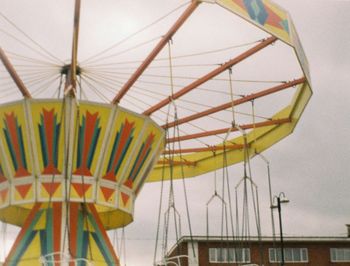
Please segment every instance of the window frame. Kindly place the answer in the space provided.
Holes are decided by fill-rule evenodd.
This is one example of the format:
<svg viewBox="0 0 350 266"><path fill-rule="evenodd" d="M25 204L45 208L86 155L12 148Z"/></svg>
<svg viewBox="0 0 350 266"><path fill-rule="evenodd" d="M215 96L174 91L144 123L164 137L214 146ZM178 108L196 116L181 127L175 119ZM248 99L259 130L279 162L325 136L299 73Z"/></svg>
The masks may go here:
<svg viewBox="0 0 350 266"><path fill-rule="evenodd" d="M350 248L348 247L338 247L336 248L330 248L330 261L336 263L350 262ZM337 258L339 255L337 252L340 252L341 251L343 251L344 257L344 259L339 259ZM349 257L345 258L346 253L344 252L347 251L348 256ZM332 251L336 252L335 254L334 252L335 258L333 256L333 252Z"/></svg>
<svg viewBox="0 0 350 266"><path fill-rule="evenodd" d="M287 250L291 250L292 254L292 260L286 258L286 256L285 255L284 262L289 263L308 263L309 261L308 250L307 248L291 247L286 247L288 248L284 248L284 254L288 253L285 251ZM281 256L279 259L277 251L280 255L281 253L280 248L269 248L268 252L269 254L269 262L272 263L280 263L281 261ZM294 257L297 255L293 253L296 250L300 251L298 252L300 256L300 260L296 260ZM272 251L274 254L274 258L272 258L271 253ZM304 257L303 255L305 255L305 259Z"/></svg>
<svg viewBox="0 0 350 266"><path fill-rule="evenodd" d="M250 248L243 248L223 247L218 248L213 247L215 248L209 248L208 251L209 263L250 263L251 261L251 253ZM239 261L237 261L236 254L237 251L240 252L243 259ZM223 252L223 259L219 261L219 252ZM233 260L229 260L229 253L233 254Z"/></svg>

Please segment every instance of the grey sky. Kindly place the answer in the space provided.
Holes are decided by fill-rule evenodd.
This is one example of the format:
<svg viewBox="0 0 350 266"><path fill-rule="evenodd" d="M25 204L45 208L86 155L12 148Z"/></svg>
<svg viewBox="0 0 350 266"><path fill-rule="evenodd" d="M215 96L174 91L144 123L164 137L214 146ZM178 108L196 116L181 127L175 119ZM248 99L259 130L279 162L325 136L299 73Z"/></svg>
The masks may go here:
<svg viewBox="0 0 350 266"><path fill-rule="evenodd" d="M313 92L313 96L293 134L277 144L264 153L271 163L272 188L275 195L283 190L291 202L283 207L284 231L286 235L323 235L336 236L345 235L345 224L350 222L350 201L349 197L350 181L350 145L348 140L350 135L350 94L349 90L350 78L350 20L348 12L350 8L350 0L274 0L290 12L300 37L310 64ZM135 213L135 222L126 228L126 265L138 266L151 264L153 260L154 244L156 232L160 184L145 184L136 202ZM55 1L46 1L46 5L54 5L54 9L44 5L42 9L50 12L38 12L37 18L48 21L35 33L30 22L26 25L25 8L16 15L11 7L13 0L0 0L0 9L19 24L35 35L30 35L52 51L57 50L61 58L68 58L62 49L58 49L60 44L44 37L55 25L57 37L68 33L63 29L71 29L72 17L66 10L72 8L66 0L62 6ZM186 180L193 233L197 235L205 235L205 203L213 194L214 173ZM266 172L266 166L260 158L252 159L253 177L259 187L262 230L264 235L270 235L271 231ZM108 24L108 16L113 14L113 10L105 11L97 5L87 11L85 21L89 26L89 31L93 32L99 26ZM175 182L177 205L181 210L183 234L188 234L183 198L182 182ZM113 43L111 29L96 32L96 51L103 49L107 43ZM230 176L234 185L242 175L242 165L230 166ZM82 31L81 41L83 51L89 42L88 31ZM103 18L100 25L89 22L89 17L95 13ZM147 16L153 9L145 7L143 16ZM212 224L219 224L219 218L213 216ZM135 22L135 27L130 21L129 26L137 29L140 25ZM137 10L134 5L129 4L130 10ZM169 237L174 240L174 233L170 231ZM29 2L22 2L21 4L31 7ZM67 42L68 51L70 46L70 41ZM136 13L136 17L143 14ZM123 255L121 262L125 262ZM151 1L151 5L157 2Z"/></svg>
<svg viewBox="0 0 350 266"><path fill-rule="evenodd" d="M350 8L350 1L294 0L280 0L275 1L290 12L299 34L310 64L313 89L313 96L302 117L294 133L270 149L264 154L271 162L271 173L274 195L283 190L291 202L283 207L283 215L284 231L286 235L316 235L343 236L347 233L344 224L350 223L350 200L349 196L350 182L350 145L347 140L350 135L350 94L349 90L350 76L350 20L347 12ZM130 249L127 256L127 265L146 265L142 259L138 260L131 257L134 244L138 254L141 250L143 255L153 251L153 246L149 247L147 252L144 247L146 243L152 243L153 234L146 235L143 228L154 225L157 210L152 210L152 203L148 196L153 190L159 187L154 184L146 184L136 203L135 223L125 230L131 239L127 244ZM199 177L188 182L188 190L192 191L190 205L195 234L205 234L205 203L210 197L213 192L213 177ZM262 224L263 235L271 234L271 230L265 166L258 157L251 162L254 166L255 180L259 186L261 204ZM239 177L241 166L233 166L230 171L235 177ZM145 217L154 216L153 220ZM207 182L209 187L205 187Z"/></svg>

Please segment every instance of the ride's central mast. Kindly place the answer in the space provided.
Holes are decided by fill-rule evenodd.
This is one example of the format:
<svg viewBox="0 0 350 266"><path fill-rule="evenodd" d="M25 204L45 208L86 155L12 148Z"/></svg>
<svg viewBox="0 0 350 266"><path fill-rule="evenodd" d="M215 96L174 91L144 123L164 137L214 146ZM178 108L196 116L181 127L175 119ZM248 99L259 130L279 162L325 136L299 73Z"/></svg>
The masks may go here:
<svg viewBox="0 0 350 266"><path fill-rule="evenodd" d="M79 27L80 22L80 18L81 0L76 0L75 3L74 17L73 34L72 48L71 61L70 67L67 76L66 80L65 89L64 91L66 96L67 95L74 96L76 90L77 76L77 69L78 65L77 63L78 49Z"/></svg>
<svg viewBox="0 0 350 266"><path fill-rule="evenodd" d="M75 0L74 16L73 29L72 48L71 57L71 64L66 66L67 70L66 77L66 81L64 91L64 97L74 98L76 94L76 86L77 82L76 78L77 74L77 66L78 46L79 30L80 18L81 0ZM70 203L66 193L65 201L62 204L62 220L61 241L61 252L69 258L75 259L77 254L71 254L70 249L70 237L68 225L66 222L73 213L69 213L70 207ZM68 178L69 168L66 168L65 188L67 192L69 185ZM69 108L66 108L66 117L70 116L72 105L72 101L69 101ZM69 136L73 129L69 127L65 129L70 133L66 134ZM85 204L80 206L85 209ZM68 138L68 144L71 140ZM73 221L69 219L70 223ZM69 122L68 125L72 125ZM83 214L86 212L82 212Z"/></svg>

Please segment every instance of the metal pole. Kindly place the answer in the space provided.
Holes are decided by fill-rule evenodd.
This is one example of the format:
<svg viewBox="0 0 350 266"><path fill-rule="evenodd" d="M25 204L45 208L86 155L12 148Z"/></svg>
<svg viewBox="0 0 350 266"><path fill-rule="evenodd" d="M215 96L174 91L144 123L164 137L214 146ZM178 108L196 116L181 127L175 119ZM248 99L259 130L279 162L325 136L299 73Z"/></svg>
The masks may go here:
<svg viewBox="0 0 350 266"><path fill-rule="evenodd" d="M283 234L282 226L281 209L281 202L280 197L277 197L277 204L279 215L280 232L281 251L281 266L283 266L285 265L284 256L284 251Z"/></svg>
<svg viewBox="0 0 350 266"><path fill-rule="evenodd" d="M272 228L273 244L274 249L276 245L276 240L275 223L273 209L272 207L271 210L271 218ZM272 190L271 184L270 169L269 163L267 160L268 181L269 189L270 203L271 207L273 205Z"/></svg>
<svg viewBox="0 0 350 266"><path fill-rule="evenodd" d="M30 93L23 82L13 66L5 53L1 47L0 45L0 61L1 61L13 80L24 97L31 98L32 98Z"/></svg>

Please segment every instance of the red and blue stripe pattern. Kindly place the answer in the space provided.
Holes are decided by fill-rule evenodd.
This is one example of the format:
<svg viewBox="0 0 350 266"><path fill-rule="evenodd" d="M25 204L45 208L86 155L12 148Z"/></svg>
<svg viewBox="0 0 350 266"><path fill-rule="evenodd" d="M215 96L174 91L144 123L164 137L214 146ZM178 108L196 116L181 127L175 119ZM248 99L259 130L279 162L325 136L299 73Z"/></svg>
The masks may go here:
<svg viewBox="0 0 350 266"><path fill-rule="evenodd" d="M41 203L36 203L29 215L6 260L4 265L9 266L14 266L21 262L21 263L32 260L32 258L38 258L41 256L45 256L52 253L60 252L61 240L61 227L62 203L54 203L48 208L41 209ZM60 261L59 255L52 257L47 257L48 259ZM56 264L50 263L47 265L60 265ZM33 246L39 249L32 249ZM29 249L32 252L28 252Z"/></svg>
<svg viewBox="0 0 350 266"><path fill-rule="evenodd" d="M8 192L8 188L6 187L1 190L0 191L0 204L4 203L6 199ZM3 171L1 163L0 164L0 186L3 183L7 181L7 179Z"/></svg>
<svg viewBox="0 0 350 266"><path fill-rule="evenodd" d="M40 116L40 123L38 126L39 131L42 156L44 167L42 174L60 174L60 172L57 168L58 163L59 141L60 132L61 128L61 124L57 120L57 115L54 109L49 110L49 111L44 108Z"/></svg>
<svg viewBox="0 0 350 266"><path fill-rule="evenodd" d="M94 258L100 257L102 254L103 261L108 265L119 265L119 261L115 253L112 245L99 218L98 214L93 204L70 203L70 241L69 239L71 255L76 259L85 259L94 261ZM85 265L85 261L80 261L80 265ZM92 248L92 246L97 247L97 250Z"/></svg>
<svg viewBox="0 0 350 266"><path fill-rule="evenodd" d="M251 19L263 26L268 25L278 28L285 31L285 32L289 33L288 19L283 19L275 12L270 8L261 0L233 0L234 2L247 11Z"/></svg>
<svg viewBox="0 0 350 266"><path fill-rule="evenodd" d="M10 154L13 166L15 170L15 177L20 177L29 176L30 174L28 170L25 152L24 141L23 137L22 126L19 125L18 120L13 111L10 113L5 115L4 121L5 127L3 130L6 141L7 146Z"/></svg>
<svg viewBox="0 0 350 266"><path fill-rule="evenodd" d="M61 240L65 230L62 226L62 202L53 203L47 208L40 203L36 203L30 213L6 260L4 265L8 266L25 265L38 265L38 259L40 256L45 257L46 265L60 265ZM69 234L68 236L71 261L77 261L69 264L71 265L86 265L85 260L101 263L105 265L119 265L119 261L116 255L96 210L93 204L72 203L72 201L69 205ZM56 255L49 255L54 253Z"/></svg>
<svg viewBox="0 0 350 266"><path fill-rule="evenodd" d="M126 118L125 121L122 125L120 130L116 134L114 140L113 145L108 164L106 173L103 178L112 181L117 181L116 178L118 172L134 137L133 135L135 130L135 122L130 122Z"/></svg>
<svg viewBox="0 0 350 266"><path fill-rule="evenodd" d="M154 141L155 135L154 133L150 133L146 139L141 146L141 147L137 155L133 165L129 174L127 180L124 184L125 185L131 189L133 188L133 184L135 180L143 166L149 155L152 149L152 145Z"/></svg>
<svg viewBox="0 0 350 266"><path fill-rule="evenodd" d="M78 136L77 159L76 164L76 169L73 173L77 175L92 176L91 170L91 166L95 153L96 148L100 135L101 130L100 123L99 113L97 112L93 114L87 111L85 115L83 115L82 119L82 123L79 127Z"/></svg>

